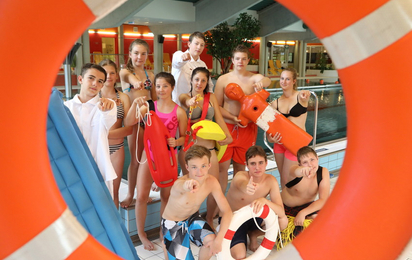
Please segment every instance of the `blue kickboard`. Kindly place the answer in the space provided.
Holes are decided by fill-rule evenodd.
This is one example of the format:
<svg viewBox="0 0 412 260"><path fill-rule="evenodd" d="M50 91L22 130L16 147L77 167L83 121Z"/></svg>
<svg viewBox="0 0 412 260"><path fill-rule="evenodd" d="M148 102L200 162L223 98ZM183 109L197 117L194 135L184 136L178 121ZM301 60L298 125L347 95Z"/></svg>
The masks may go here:
<svg viewBox="0 0 412 260"><path fill-rule="evenodd" d="M72 115L67 107L63 105L62 95L57 89L53 89L49 102L47 126L47 139L50 161L53 173L60 191L70 209L85 229L102 244L117 255L125 259L139 259L134 246L115 206L101 174L79 129Z"/></svg>

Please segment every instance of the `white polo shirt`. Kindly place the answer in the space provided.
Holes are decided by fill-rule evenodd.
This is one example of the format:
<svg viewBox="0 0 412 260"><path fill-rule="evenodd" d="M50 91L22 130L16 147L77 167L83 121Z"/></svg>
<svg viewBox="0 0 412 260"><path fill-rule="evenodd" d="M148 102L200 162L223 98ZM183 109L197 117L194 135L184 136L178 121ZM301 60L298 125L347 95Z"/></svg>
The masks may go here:
<svg viewBox="0 0 412 260"><path fill-rule="evenodd" d="M180 51L174 52L172 60L172 72L171 72L174 77L176 82L175 87L172 93L172 97L173 101L177 103L179 106L181 105L179 101L179 96L184 93L188 93L190 90L190 80L193 70L198 67L207 67L205 63L199 58L195 61L192 56L190 61L182 61L182 55L185 53L189 53L189 49L184 52ZM209 79L209 92L213 92L213 87L214 87L213 83L211 79Z"/></svg>
<svg viewBox="0 0 412 260"><path fill-rule="evenodd" d="M117 108L115 103L114 108L109 111L101 111L98 107L99 102L100 99L98 95L87 102L83 104L79 99L78 94L71 100L63 102L70 110L93 156L111 194L113 194L113 179L118 178L110 160L109 144L108 141L108 134L110 129L117 119Z"/></svg>

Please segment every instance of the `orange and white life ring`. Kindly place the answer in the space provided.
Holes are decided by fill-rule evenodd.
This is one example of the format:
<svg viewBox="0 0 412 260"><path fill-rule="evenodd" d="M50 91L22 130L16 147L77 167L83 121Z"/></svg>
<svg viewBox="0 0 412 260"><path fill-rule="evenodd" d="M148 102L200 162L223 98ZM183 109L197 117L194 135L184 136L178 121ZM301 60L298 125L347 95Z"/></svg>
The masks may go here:
<svg viewBox="0 0 412 260"><path fill-rule="evenodd" d="M278 216L265 204L256 216L253 213L251 206L248 205L234 212L229 228L226 233L222 243L222 251L218 255L218 259L225 260L230 260L235 259L231 256L230 249L230 245L233 237L236 231L241 225L247 221L252 218L257 217L264 219L267 231L266 230L265 236L261 244L257 250L253 254L245 259L251 260L256 259L264 259L268 256L275 244L276 240L279 231Z"/></svg>
<svg viewBox="0 0 412 260"><path fill-rule="evenodd" d="M312 224L290 244L271 259L339 260L344 259L396 259L411 238L412 203L410 158L412 125L410 99L409 95L412 84L410 73L412 69L410 46L412 46L412 0L397 0L335 1L321 0L311 3L301 0L277 0L300 17L322 41L338 70L345 96L347 113L347 146L344 163L340 171L339 178L329 199ZM386 109L376 109L382 105Z"/></svg>
<svg viewBox="0 0 412 260"><path fill-rule="evenodd" d="M409 156L411 144L412 121L407 119L412 113L409 94L412 79L409 75L412 65L407 49L412 43L412 9L410 0L396 0L334 1L320 0L310 4L302 0L276 0L298 15L323 42L335 63L345 92L348 123L348 143L344 164L341 170L339 179L330 198L311 226L278 255L276 259L328 259L395 259L411 238L412 228L409 224L412 217L412 200ZM18 103L7 95L2 95L0 99L3 108L13 108L13 113L5 109L0 114L0 121L4 123L1 130L0 142L4 148L0 161L0 170L3 174L0 192L0 207L5 214L0 215L2 230L0 234L0 259L5 258L16 252L62 216L67 207L59 193L49 166L46 142L46 124L47 102L57 69L77 38L98 15L93 13L97 9L107 14L106 7L123 1L106 1L88 0L57 1L1 0L0 33L2 37L0 49L4 50L0 64L0 79L18 79L17 83L20 87ZM95 258L108 259L116 257L89 236L78 246L70 246L68 259L82 259L92 251ZM16 53L24 53L24 61L34 62L36 66L21 73L22 59L15 57ZM25 30L24 42L20 33L22 21L30 21L31 30ZM34 247L28 248L28 253L49 253ZM50 240L63 245L68 241L56 236ZM384 102L385 109L370 109ZM4 91L10 90L10 84L2 84ZM368 220L368 226L380 229L364 228L364 220ZM388 91L397 91L398 95L387 95ZM29 113L34 107L37 113ZM56 36L56 31L64 32ZM35 51L23 51L28 48ZM68 224L66 230L72 230ZM37 259L46 259L40 255Z"/></svg>
<svg viewBox="0 0 412 260"><path fill-rule="evenodd" d="M41 2L26 0L21 1L3 0L0 3L0 33L2 37L0 48L4 50L0 64L0 76L8 83L0 85L5 93L10 91L10 86L17 83L20 87L18 103L4 96L0 98L2 106L13 110L4 109L0 114L2 124L0 138L4 153L0 157L0 171L3 175L0 190L0 207L2 211L0 215L1 230L0 235L0 259L85 259L93 253L93 259L120 259L99 243L81 226L68 208L59 191L52 173L48 156L46 137L46 118L49 95L59 67L74 43L93 21L125 1L107 1L103 4L97 0L88 0L58 1L46 0ZM20 33L22 23L30 24L31 29L25 30L24 35ZM25 61L32 61L34 66L28 68ZM24 51L28 48L33 51Z"/></svg>

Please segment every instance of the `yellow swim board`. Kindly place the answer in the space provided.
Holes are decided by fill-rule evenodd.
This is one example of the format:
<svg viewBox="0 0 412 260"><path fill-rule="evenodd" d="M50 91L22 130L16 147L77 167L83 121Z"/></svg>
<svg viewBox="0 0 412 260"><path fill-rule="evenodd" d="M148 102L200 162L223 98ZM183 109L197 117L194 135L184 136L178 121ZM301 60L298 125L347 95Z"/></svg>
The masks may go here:
<svg viewBox="0 0 412 260"><path fill-rule="evenodd" d="M192 125L191 129L194 130L198 128L196 135L197 136L203 139L210 140L214 140L216 141L217 155L218 161L222 158L227 148L227 145L221 146L219 145L217 141L225 140L226 136L226 135L218 124L212 121L206 120L202 120Z"/></svg>

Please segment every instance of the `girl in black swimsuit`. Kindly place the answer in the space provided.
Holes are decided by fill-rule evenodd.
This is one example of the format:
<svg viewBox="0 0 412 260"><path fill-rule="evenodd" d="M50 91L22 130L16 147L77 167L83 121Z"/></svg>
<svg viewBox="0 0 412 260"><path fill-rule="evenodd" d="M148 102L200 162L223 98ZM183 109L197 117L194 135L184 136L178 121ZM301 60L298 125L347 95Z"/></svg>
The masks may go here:
<svg viewBox="0 0 412 260"><path fill-rule="evenodd" d="M310 92L306 90L298 91L296 82L297 80L297 71L293 68L288 68L283 70L280 77L280 84L283 91L282 96L272 103L272 106L291 121L304 130L306 121L308 101L310 97ZM275 143L273 148L276 162L280 176L282 189L284 187L288 179L288 174L289 170L292 165L297 165L297 160L296 156L286 149L282 144L282 136L278 133L274 136L268 136L268 140Z"/></svg>

